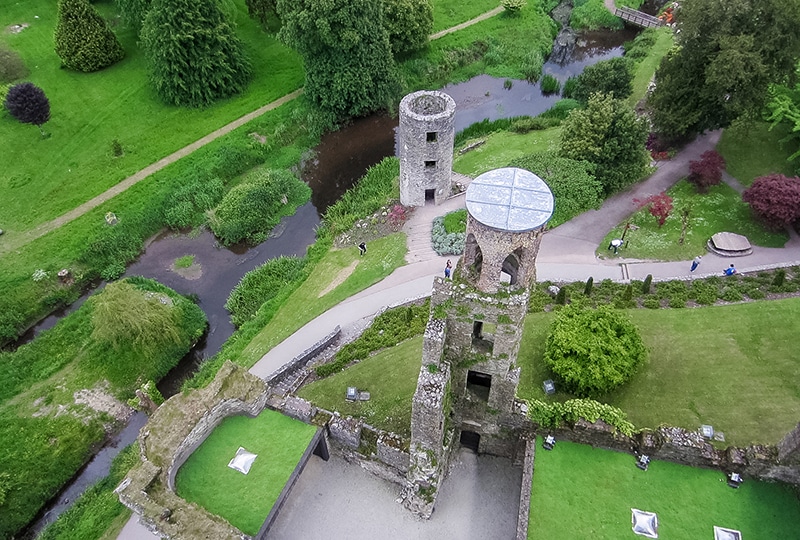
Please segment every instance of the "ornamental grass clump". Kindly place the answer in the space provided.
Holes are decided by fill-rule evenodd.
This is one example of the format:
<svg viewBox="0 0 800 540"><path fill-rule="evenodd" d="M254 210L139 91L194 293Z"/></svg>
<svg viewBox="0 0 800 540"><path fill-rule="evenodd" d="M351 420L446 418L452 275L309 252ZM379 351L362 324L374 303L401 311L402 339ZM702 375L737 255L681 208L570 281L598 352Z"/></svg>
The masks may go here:
<svg viewBox="0 0 800 540"><path fill-rule="evenodd" d="M646 348L638 330L624 314L607 306L595 310L574 305L568 305L559 311L546 342L544 358L546 364L565 390L581 397L598 397L627 382L646 358Z"/></svg>

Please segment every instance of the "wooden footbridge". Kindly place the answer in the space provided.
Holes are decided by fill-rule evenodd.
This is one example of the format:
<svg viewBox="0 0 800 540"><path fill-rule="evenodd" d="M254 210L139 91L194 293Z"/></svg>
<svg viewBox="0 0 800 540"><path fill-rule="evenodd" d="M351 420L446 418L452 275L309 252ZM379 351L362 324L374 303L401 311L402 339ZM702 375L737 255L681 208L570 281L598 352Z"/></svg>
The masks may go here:
<svg viewBox="0 0 800 540"><path fill-rule="evenodd" d="M663 26L664 22L658 18L633 9L628 7L623 6L615 8L614 14L631 24L645 28L658 27Z"/></svg>

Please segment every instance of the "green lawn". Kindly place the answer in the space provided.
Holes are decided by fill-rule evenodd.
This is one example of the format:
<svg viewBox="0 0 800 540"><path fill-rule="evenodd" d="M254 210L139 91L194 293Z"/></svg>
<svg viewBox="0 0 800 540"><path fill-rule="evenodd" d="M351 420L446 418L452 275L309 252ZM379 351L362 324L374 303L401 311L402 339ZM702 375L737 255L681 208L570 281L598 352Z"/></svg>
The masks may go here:
<svg viewBox="0 0 800 540"><path fill-rule="evenodd" d="M406 251L406 237L404 233L396 233L369 243L369 253L361 259L357 247L330 250L317 265L311 275L288 299L271 320L252 340L243 351L238 362L247 367L252 366L268 351L304 325L342 301L376 283L388 275L396 268L405 264L404 258ZM320 296L337 277L353 263L357 263L351 274L340 284L325 294Z"/></svg>
<svg viewBox="0 0 800 540"><path fill-rule="evenodd" d="M226 418L209 436L178 471L176 485L179 496L203 507L210 512L219 515L246 534L255 536L316 432L316 428L273 411L266 409L256 418L237 416ZM247 475L234 470L227 466L240 446L258 456Z"/></svg>
<svg viewBox="0 0 800 540"><path fill-rule="evenodd" d="M664 28L657 31L657 39L647 57L637 63L632 83L633 91L627 102L631 107L635 106L638 101L644 97L653 76L663 57L673 45L674 41L672 28Z"/></svg>
<svg viewBox="0 0 800 540"><path fill-rule="evenodd" d="M620 252L619 257L670 261L687 260L706 252L706 243L713 234L725 231L745 235L753 245L767 247L783 247L789 236L784 232L775 233L769 231L753 218L749 205L743 202L739 194L724 183L711 188L707 195L698 195L694 187L684 179L667 192L673 199L673 210L663 226L659 228L656 218L651 215L647 209L642 209L610 231L599 246L597 252L600 257L613 257L607 249L611 239L621 237L624 225L628 221L637 226L638 230L629 230L626 236L626 245ZM688 204L691 208L685 243L679 244L682 225L681 208Z"/></svg>
<svg viewBox="0 0 800 540"><path fill-rule="evenodd" d="M410 435L411 401L415 391L422 360L422 337L414 337L396 346L378 353L334 375L314 382L302 388L298 395L325 409L339 412L344 416L348 415L362 419L371 425L385 430L408 436ZM371 401L354 403L344 400L347 386L353 386L371 393Z"/></svg>
<svg viewBox="0 0 800 540"><path fill-rule="evenodd" d="M743 538L749 540L797 539L800 520L800 502L787 485L750 481L745 481L738 490L728 487L721 472L690 467L662 461L652 461L649 470L644 472L635 467L633 456L564 441L557 442L555 449L549 452L541 449L541 439L538 439L531 497L528 534L530 540L575 538L599 540L610 540L642 538L631 531L631 508L653 512L658 516L658 538L665 540L712 540L714 525L741 531Z"/></svg>
<svg viewBox="0 0 800 540"><path fill-rule="evenodd" d="M749 186L756 177L774 173L780 173L789 176L796 176L795 167L786 159L798 149L797 140L786 142L780 142L790 133L788 127L784 124L780 124L770 131L768 123L756 121L750 122L739 122L724 131L717 148L726 160L726 170L743 184Z"/></svg>
<svg viewBox="0 0 800 540"><path fill-rule="evenodd" d="M299 57L260 29L247 15L244 0L236 0L238 32L253 61L255 77L242 96L224 100L206 109L190 109L167 106L159 102L149 86L145 60L132 31L117 24L114 29L127 53L124 60L100 72L85 74L59 69L60 60L53 51L52 35L56 19L56 3L48 0L33 0L29 2L6 3L0 13L0 27L21 22L31 23L30 27L17 34L2 32L0 39L22 55L31 72L27 79L43 88L51 103L51 120L43 127L53 136L43 141L36 127L18 123L8 115L0 115L0 136L5 154L15 159L5 161L0 180L4 194L0 212L0 222L8 238L58 216L116 184L126 177L233 120L300 87L305 77ZM103 2L97 5L103 14L117 21L113 4ZM125 152L123 157L113 158L110 144L117 137Z"/></svg>
<svg viewBox="0 0 800 540"><path fill-rule="evenodd" d="M434 33L457 25L472 19L483 13L490 11L499 5L498 0L475 0L468 2L461 0L433 0Z"/></svg>
<svg viewBox="0 0 800 540"><path fill-rule="evenodd" d="M599 400L622 408L636 427L656 427L663 423L692 430L709 423L725 434L727 444L776 443L797 424L800 407L800 385L796 374L800 372L800 355L794 343L800 327L800 298L789 299L690 309L630 310L626 311L640 331L649 350L649 359L630 382ZM528 314L518 360L523 369L518 395L523 398L546 399L541 388L542 381L551 377L542 363L543 348L553 313ZM564 400L573 397L559 392L555 399Z"/></svg>
<svg viewBox="0 0 800 540"><path fill-rule="evenodd" d="M498 132L480 139L486 139L486 143L464 154L454 156L453 167L455 171L473 178L487 171L506 166L514 159L530 154L541 153L558 149L562 129L558 127L545 130L532 131L526 134L518 134L507 131Z"/></svg>

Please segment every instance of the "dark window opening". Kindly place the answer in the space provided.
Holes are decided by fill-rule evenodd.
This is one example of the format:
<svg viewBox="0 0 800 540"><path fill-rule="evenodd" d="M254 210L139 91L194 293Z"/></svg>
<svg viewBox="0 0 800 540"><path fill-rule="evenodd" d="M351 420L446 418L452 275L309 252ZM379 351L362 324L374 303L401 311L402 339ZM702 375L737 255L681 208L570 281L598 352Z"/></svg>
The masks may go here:
<svg viewBox="0 0 800 540"><path fill-rule="evenodd" d="M471 431L462 430L460 436L460 444L464 447L469 449L473 451L477 454L479 450L480 438L480 434L475 432Z"/></svg>
<svg viewBox="0 0 800 540"><path fill-rule="evenodd" d="M425 192L425 200L426 202L431 201L435 201L435 189L426 189Z"/></svg>
<svg viewBox="0 0 800 540"><path fill-rule="evenodd" d="M519 271L519 259L513 254L511 254L503 261L500 279L500 283L506 283L512 285L516 285L518 281Z"/></svg>
<svg viewBox="0 0 800 540"><path fill-rule="evenodd" d="M431 161L426 161L424 162L426 170L427 169L435 169L436 167L437 162L433 160L429 160Z"/></svg>
<svg viewBox="0 0 800 540"><path fill-rule="evenodd" d="M438 133L436 132L427 132L426 137L427 142L436 142L437 140Z"/></svg>
<svg viewBox="0 0 800 540"><path fill-rule="evenodd" d="M491 385L491 375L475 371L468 371L466 388L474 395L484 401L488 401Z"/></svg>
<svg viewBox="0 0 800 540"><path fill-rule="evenodd" d="M494 339L494 335L496 328L496 324L486 323L479 321L473 322L472 345L478 352L491 354L493 351Z"/></svg>

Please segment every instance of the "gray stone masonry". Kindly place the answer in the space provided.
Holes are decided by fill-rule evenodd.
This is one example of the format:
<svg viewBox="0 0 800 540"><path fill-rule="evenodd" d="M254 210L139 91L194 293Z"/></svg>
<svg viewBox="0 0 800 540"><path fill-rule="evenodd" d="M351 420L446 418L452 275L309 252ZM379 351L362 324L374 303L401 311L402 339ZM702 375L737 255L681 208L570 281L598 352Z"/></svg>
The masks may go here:
<svg viewBox="0 0 800 540"><path fill-rule="evenodd" d="M337 443L355 450L359 449L361 438L361 431L364 423L350 417L343 418L335 414L331 419L328 426L331 439Z"/></svg>
<svg viewBox="0 0 800 540"><path fill-rule="evenodd" d="M539 248L544 227L524 232L511 232L503 231L486 226L468 214L465 249L460 268L463 277L474 284L479 290L489 293L496 293L501 283L501 275L505 269L514 285L527 289L536 279L535 263ZM509 273L515 267L516 275Z"/></svg>
<svg viewBox="0 0 800 540"><path fill-rule="evenodd" d="M800 465L800 421L796 427L785 436L778 444L778 456L781 462Z"/></svg>
<svg viewBox="0 0 800 540"><path fill-rule="evenodd" d="M456 105L453 99L447 94L437 91L419 91L407 95L401 100L399 111L400 200L404 206L424 206L426 201L426 190L432 190L434 202L438 205L450 196L455 129L454 121Z"/></svg>
<svg viewBox="0 0 800 540"><path fill-rule="evenodd" d="M436 319L431 317L428 322L424 333L423 350L423 367L432 364L440 367L443 358L446 331L446 321L443 319Z"/></svg>
<svg viewBox="0 0 800 540"><path fill-rule="evenodd" d="M530 503L532 484L532 480L534 472L534 463L536 440L535 436L530 436L522 440L525 444L523 467L523 474L521 486L520 501L518 516L516 540L527 540L528 527L530 508Z"/></svg>
<svg viewBox="0 0 800 540"><path fill-rule="evenodd" d="M304 399L294 396L290 396L285 399L281 408L283 413L289 416L306 423L311 423L311 420L316 413L315 408L312 403Z"/></svg>

